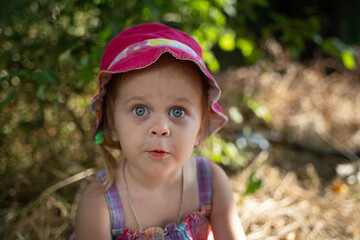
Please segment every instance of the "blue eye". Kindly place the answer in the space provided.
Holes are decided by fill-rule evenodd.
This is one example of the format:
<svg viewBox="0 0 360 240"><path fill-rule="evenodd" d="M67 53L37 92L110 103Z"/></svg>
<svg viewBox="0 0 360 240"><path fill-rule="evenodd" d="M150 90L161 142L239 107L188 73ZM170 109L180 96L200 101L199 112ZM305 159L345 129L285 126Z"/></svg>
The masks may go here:
<svg viewBox="0 0 360 240"><path fill-rule="evenodd" d="M140 117L145 116L149 114L148 110L144 107L142 106L138 106L140 107L135 107L133 110L133 114Z"/></svg>
<svg viewBox="0 0 360 240"><path fill-rule="evenodd" d="M181 118L185 116L185 112L182 108L176 107L177 108L173 108L170 112L170 116L177 118Z"/></svg>

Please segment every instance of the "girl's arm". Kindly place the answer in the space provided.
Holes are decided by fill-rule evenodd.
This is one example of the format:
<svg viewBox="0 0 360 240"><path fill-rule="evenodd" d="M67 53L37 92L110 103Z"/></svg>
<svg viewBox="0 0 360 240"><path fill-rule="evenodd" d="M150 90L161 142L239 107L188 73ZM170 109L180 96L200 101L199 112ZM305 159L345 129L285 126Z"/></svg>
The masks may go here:
<svg viewBox="0 0 360 240"><path fill-rule="evenodd" d="M210 218L211 225L214 237L215 240L220 240L224 239L231 240L246 240L245 234L243 229L237 212L236 207L233 196L233 192L227 176L221 167L220 167L215 163L210 161L210 166L212 185L212 190L213 194L212 201L212 208Z"/></svg>
<svg viewBox="0 0 360 240"><path fill-rule="evenodd" d="M101 188L100 182L96 180L92 183L87 188L82 196L78 206L76 217L75 230L76 236L76 240L92 240L90 239L99 240L97 239L111 240L110 219L109 211L105 197L105 196Z"/></svg>

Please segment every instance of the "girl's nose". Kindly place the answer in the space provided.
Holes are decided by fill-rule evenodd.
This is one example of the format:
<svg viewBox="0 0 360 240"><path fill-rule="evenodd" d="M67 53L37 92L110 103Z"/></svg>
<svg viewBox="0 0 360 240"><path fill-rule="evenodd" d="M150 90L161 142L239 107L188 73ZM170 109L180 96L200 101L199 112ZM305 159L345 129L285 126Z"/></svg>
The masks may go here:
<svg viewBox="0 0 360 240"><path fill-rule="evenodd" d="M161 119L161 120L159 119L158 121L154 123L150 130L150 135L153 136L166 137L170 136L170 129L166 121L167 120Z"/></svg>

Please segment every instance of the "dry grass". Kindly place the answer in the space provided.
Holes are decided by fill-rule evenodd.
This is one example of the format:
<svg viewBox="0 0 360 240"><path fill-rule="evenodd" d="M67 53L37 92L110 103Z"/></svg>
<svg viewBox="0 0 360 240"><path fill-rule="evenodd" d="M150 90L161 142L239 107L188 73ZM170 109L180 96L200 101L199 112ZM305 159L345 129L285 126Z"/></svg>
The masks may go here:
<svg viewBox="0 0 360 240"><path fill-rule="evenodd" d="M334 60L325 60L319 59L310 67L296 62L286 61L278 61L272 62L262 61L250 67L244 67L237 69L230 69L218 76L219 82L224 94L220 101L225 108L232 106L238 106L239 97L245 94L251 95L254 99L267 108L271 115L271 123L265 127L279 133L283 140L303 144L304 147L327 152L338 150L352 160L359 160L350 152L360 150L360 74L340 67L333 69L337 66ZM239 125L230 122L227 133L230 133L239 128ZM245 112L245 124L250 124L254 119ZM335 72L327 74L326 69L330 68ZM257 124L253 127L264 127Z"/></svg>
<svg viewBox="0 0 360 240"><path fill-rule="evenodd" d="M83 191L91 179L93 179L94 169L89 169L64 180L50 187L30 202L24 207L20 208L16 202L8 209L2 209L1 214L4 220L0 227L0 239L20 239L68 239L73 229L73 225L77 204ZM63 188L69 188L71 184L82 179L78 185L77 191L74 195L74 202L70 203L57 192Z"/></svg>
<svg viewBox="0 0 360 240"><path fill-rule="evenodd" d="M249 240L254 239L360 239L360 180L353 184L348 184L346 178L336 177L334 167L341 162L353 162L355 168L360 161L355 152L360 150L360 78L359 72L348 71L332 59L320 59L307 66L302 64L285 60L283 56L274 56L275 62L259 62L252 66L229 70L219 75L220 84L225 94L221 100L226 112L229 106L238 106L240 95L248 94L267 108L273 118L270 124L257 120L252 112L240 105L244 120L240 125L230 121L222 135L229 140L237 139L235 133L245 126L251 126L255 132L259 131L277 145L271 153L267 162L263 164L258 174L264 179L261 189L253 195L247 196L239 207L239 212ZM245 183L252 170L252 165L238 176L231 178L236 195L240 199L245 187ZM301 151L284 152L284 148L277 147L285 143L295 144ZM269 163L274 163L287 169L287 173ZM344 158L336 158L330 153L341 153Z"/></svg>
<svg viewBox="0 0 360 240"><path fill-rule="evenodd" d="M257 174L264 179L262 188L253 195L246 197L241 205L239 204L239 214L242 220L243 226L247 234L248 240L261 239L336 239L360 239L360 205L359 196L354 199L355 194L359 192L360 186L351 186L354 188L351 192L335 192L330 184L322 185L320 180L316 173L314 167L310 164L306 166L306 180L302 183L298 181L297 176L294 172L283 173L277 168L264 163ZM244 188L252 167L251 166L238 176L232 177L231 181L234 189L236 198L239 199Z"/></svg>

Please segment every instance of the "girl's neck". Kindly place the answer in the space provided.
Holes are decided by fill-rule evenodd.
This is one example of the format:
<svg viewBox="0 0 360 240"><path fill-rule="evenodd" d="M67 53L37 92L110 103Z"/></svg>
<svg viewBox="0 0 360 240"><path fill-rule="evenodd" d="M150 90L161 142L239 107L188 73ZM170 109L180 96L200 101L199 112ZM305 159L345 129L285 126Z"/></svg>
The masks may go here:
<svg viewBox="0 0 360 240"><path fill-rule="evenodd" d="M182 166L176 169L168 174L164 176L155 176L147 175L135 168L130 165L126 159L123 160L122 168L124 168L124 175L125 173L128 180L129 185L136 186L143 189L152 191L161 190L165 188L170 187L174 184L177 184L181 180ZM187 162L183 166L185 172Z"/></svg>

